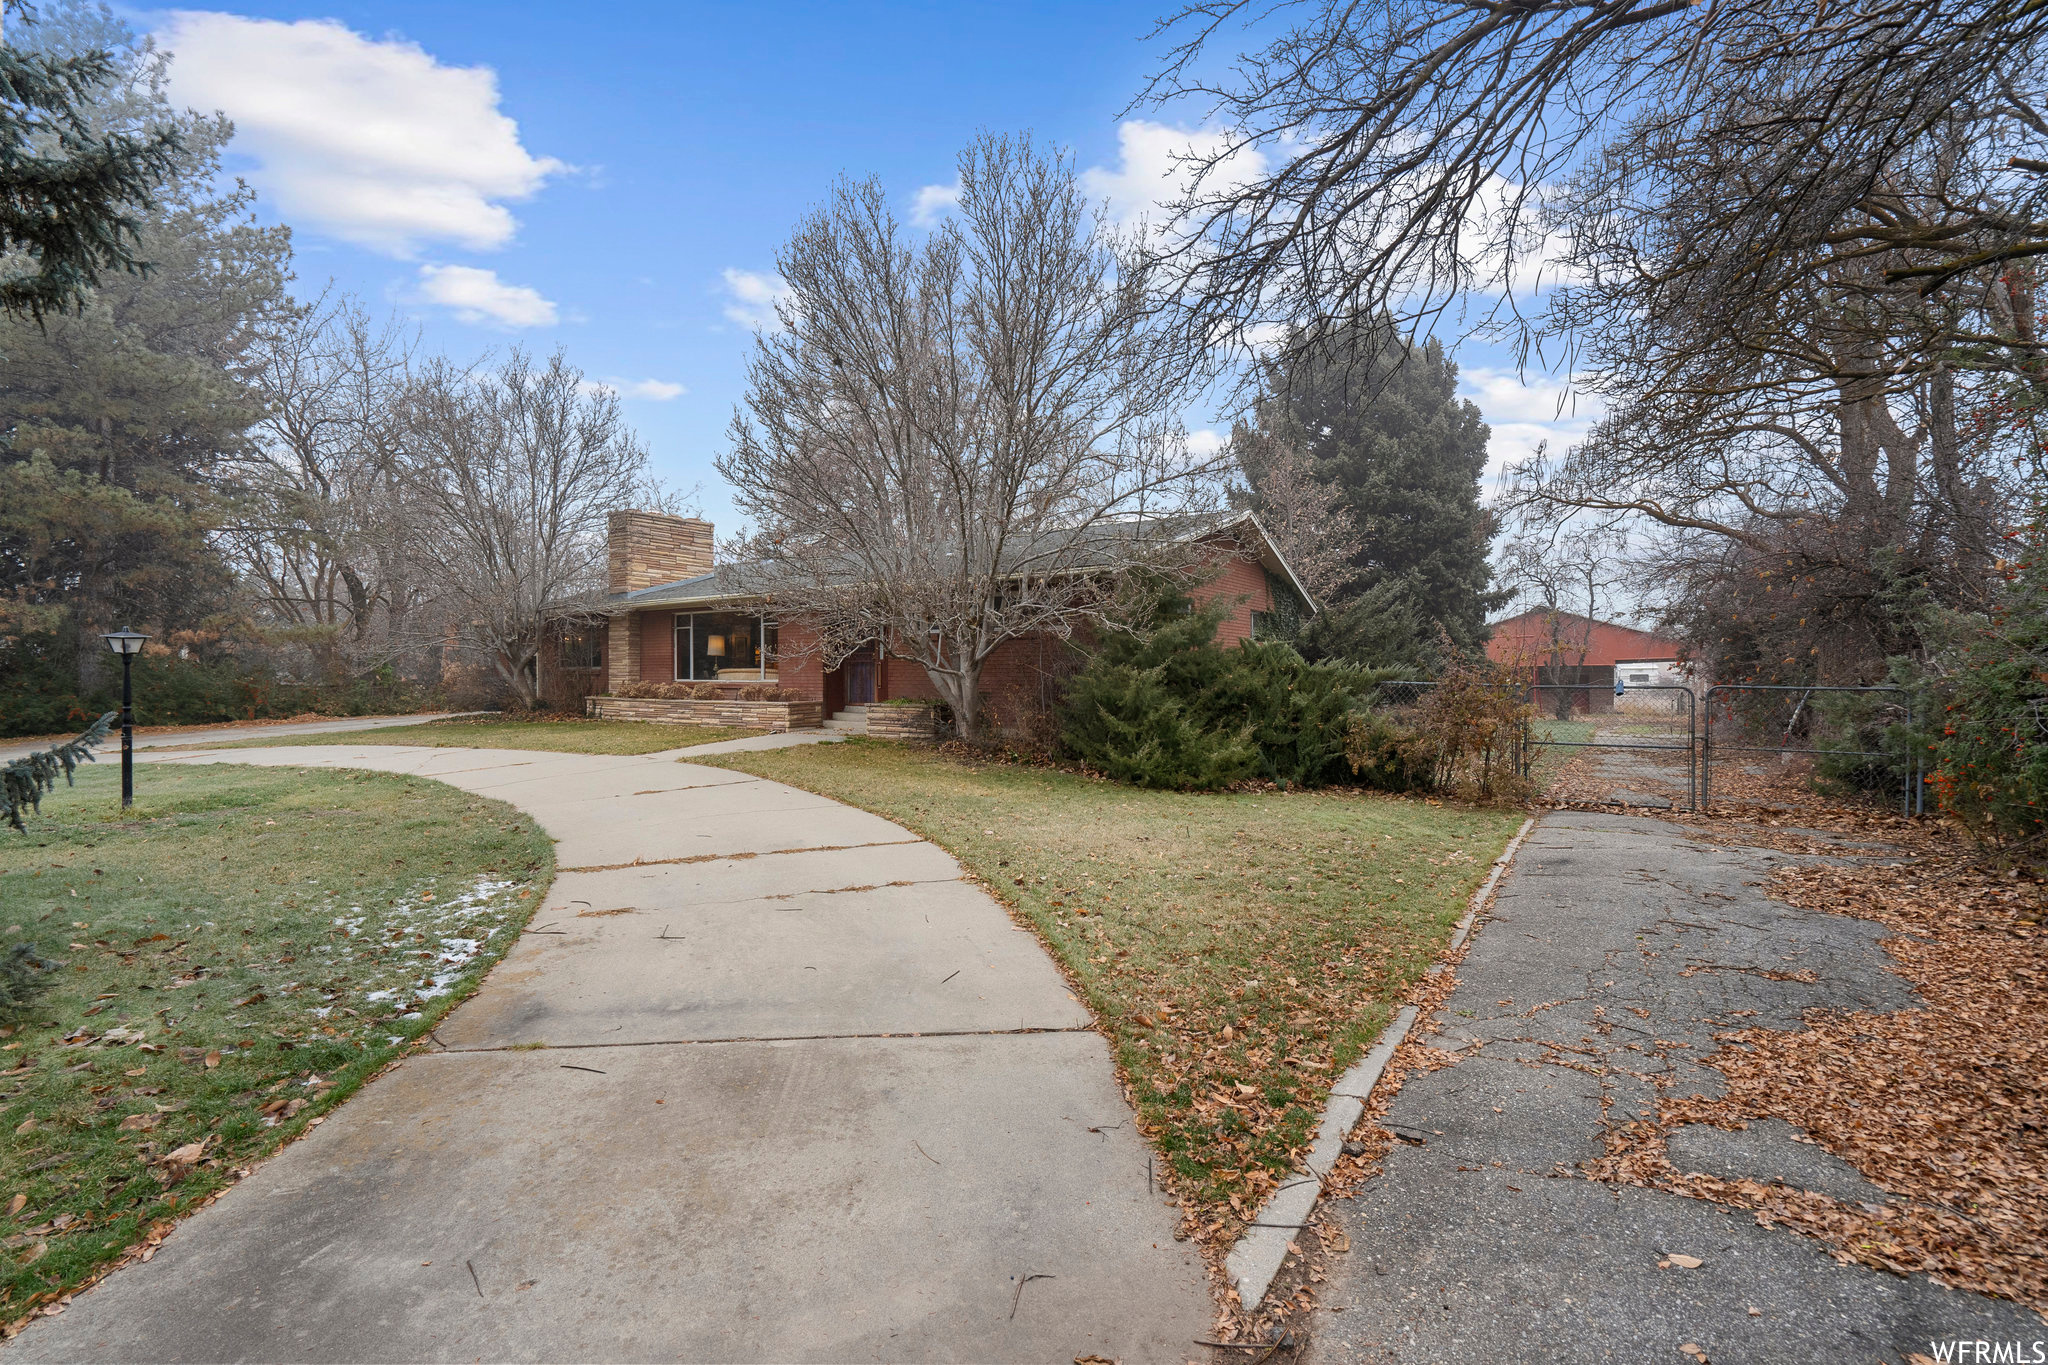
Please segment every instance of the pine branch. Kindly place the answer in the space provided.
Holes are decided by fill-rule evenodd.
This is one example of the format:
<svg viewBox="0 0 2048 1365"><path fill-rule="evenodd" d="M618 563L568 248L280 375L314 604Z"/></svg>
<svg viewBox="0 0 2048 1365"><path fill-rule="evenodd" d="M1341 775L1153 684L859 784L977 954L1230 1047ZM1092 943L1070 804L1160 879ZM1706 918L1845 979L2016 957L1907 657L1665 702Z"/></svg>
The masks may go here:
<svg viewBox="0 0 2048 1365"><path fill-rule="evenodd" d="M92 750L106 740L119 715L115 710L101 715L86 731L52 748L34 753L0 767L0 815L17 830L26 832L22 816L25 807L39 811L41 795L53 789L60 773L68 784L74 783L74 772L82 763L96 761Z"/></svg>

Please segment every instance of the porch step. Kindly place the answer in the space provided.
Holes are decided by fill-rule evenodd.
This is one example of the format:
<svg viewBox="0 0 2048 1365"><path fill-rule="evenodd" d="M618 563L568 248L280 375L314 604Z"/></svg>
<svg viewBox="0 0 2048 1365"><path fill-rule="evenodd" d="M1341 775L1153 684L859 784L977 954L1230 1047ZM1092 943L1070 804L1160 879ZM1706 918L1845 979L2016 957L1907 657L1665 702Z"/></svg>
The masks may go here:
<svg viewBox="0 0 2048 1365"><path fill-rule="evenodd" d="M824 722L824 728L829 732L848 734L867 734L867 707L863 704L847 707L835 713Z"/></svg>

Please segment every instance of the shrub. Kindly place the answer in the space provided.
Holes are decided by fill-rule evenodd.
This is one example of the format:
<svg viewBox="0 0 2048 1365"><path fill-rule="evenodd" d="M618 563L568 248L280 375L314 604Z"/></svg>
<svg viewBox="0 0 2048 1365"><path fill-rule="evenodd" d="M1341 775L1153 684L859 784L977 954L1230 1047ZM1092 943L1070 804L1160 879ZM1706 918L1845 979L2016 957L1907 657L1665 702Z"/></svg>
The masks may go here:
<svg viewBox="0 0 2048 1365"><path fill-rule="evenodd" d="M1222 786L1251 776L1258 761L1249 724L1224 732L1205 702L1221 686L1228 663L1213 639L1220 611L1195 611L1167 620L1147 634L1111 636L1071 683L1062 710L1061 743L1066 752L1116 780L1140 786L1187 790Z"/></svg>
<svg viewBox="0 0 2048 1365"><path fill-rule="evenodd" d="M1414 713L1417 737L1432 766L1429 786L1477 800L1508 801L1525 799L1529 794L1528 774L1532 752L1532 707L1524 700L1522 688L1508 670L1485 660L1473 661L1452 656L1452 661L1421 697Z"/></svg>
<svg viewBox="0 0 2048 1365"><path fill-rule="evenodd" d="M1369 690L1372 678L1346 666L1308 664L1289 644L1250 640L1226 651L1213 641L1223 608L1212 607L1169 614L1150 633L1111 637L1071 682L1061 714L1061 743L1064 751L1115 778L1139 785L1185 789L1216 787L1258 775L1287 785L1316 786L1344 777L1349 718Z"/></svg>
<svg viewBox="0 0 2048 1365"><path fill-rule="evenodd" d="M296 683L280 676L256 648L219 646L210 653L182 657L174 649L151 646L133 664L136 721L142 725L173 725L283 717L314 711L330 715L401 713L427 709L442 699L434 691L402 681L387 667L365 677L334 684ZM0 638L0 736L63 732L119 704L120 676L118 661L102 660L96 685L81 689L76 643L34 634Z"/></svg>
<svg viewBox="0 0 2048 1365"><path fill-rule="evenodd" d="M772 684L760 684L735 687L730 685L720 686L712 683L639 681L618 685L610 695L624 699L763 701L783 702L801 700L801 695Z"/></svg>
<svg viewBox="0 0 2048 1365"><path fill-rule="evenodd" d="M1361 785L1384 791L1401 792L1428 788L1434 773L1434 756L1426 740L1383 710L1369 709L1351 712L1347 718L1343 753L1353 775Z"/></svg>
<svg viewBox="0 0 2048 1365"><path fill-rule="evenodd" d="M1939 689L1938 733L1930 737L1935 769L1929 779L1942 809L1957 819L1976 840L2003 853L2037 861L2048 858L2048 519L2038 515L2031 527L2015 536L2020 554L2002 565L2003 579L1993 611L1968 623L1944 670L1948 680Z"/></svg>
<svg viewBox="0 0 2048 1365"><path fill-rule="evenodd" d="M1227 666L1208 706L1220 726L1249 725L1259 775L1284 785L1319 786L1344 776L1350 718L1370 689L1364 675L1341 665L1309 665L1289 644L1246 640L1233 651L1224 651Z"/></svg>

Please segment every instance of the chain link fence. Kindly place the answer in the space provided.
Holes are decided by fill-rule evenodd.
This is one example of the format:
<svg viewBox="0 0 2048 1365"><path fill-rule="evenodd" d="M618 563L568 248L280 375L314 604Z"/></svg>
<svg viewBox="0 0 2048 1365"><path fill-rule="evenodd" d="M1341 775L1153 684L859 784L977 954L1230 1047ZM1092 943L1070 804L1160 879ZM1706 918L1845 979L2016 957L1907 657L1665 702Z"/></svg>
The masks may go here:
<svg viewBox="0 0 2048 1365"><path fill-rule="evenodd" d="M1542 684L1521 689L1531 715L1527 769L1540 778L1561 759L1586 750L1607 751L1596 779L1603 786L1611 782L1623 804L1682 805L1689 810L1697 808L1697 703L1693 690L1683 685L1636 685L1617 691L1609 684ZM1399 717L1416 710L1436 683L1419 680L1381 682L1375 694L1375 704Z"/></svg>
<svg viewBox="0 0 2048 1365"><path fill-rule="evenodd" d="M1701 807L1708 808L1717 779L1728 803L1767 801L1770 785L1790 779L1807 782L1832 795L1898 802L1904 814L1924 810L1921 750L1910 741L1915 729L1910 695L1903 688L1745 684L1716 684L1704 694L1704 740L1701 771Z"/></svg>
<svg viewBox="0 0 2048 1365"><path fill-rule="evenodd" d="M1723 805L1772 804L1772 790L1790 781L1843 797L1895 802L1908 815L1924 809L1924 774L1910 694L1898 687L1805 686L1721 683L1700 692L1685 684L1633 685L1618 690L1606 684L1539 684L1523 689L1531 713L1528 768L1544 781L1545 751L1595 756L1573 779L1578 785L1593 784L1598 800L1709 811L1717 783ZM1411 724L1436 683L1425 680L1394 680L1377 685L1374 705Z"/></svg>
<svg viewBox="0 0 2048 1365"><path fill-rule="evenodd" d="M1694 691L1684 684L1641 684L1618 689L1606 684L1541 684L1529 689L1536 746L1563 750L1598 751L1597 783L1615 786L1610 795L1624 805L1682 804L1686 810L1698 809L1698 706Z"/></svg>

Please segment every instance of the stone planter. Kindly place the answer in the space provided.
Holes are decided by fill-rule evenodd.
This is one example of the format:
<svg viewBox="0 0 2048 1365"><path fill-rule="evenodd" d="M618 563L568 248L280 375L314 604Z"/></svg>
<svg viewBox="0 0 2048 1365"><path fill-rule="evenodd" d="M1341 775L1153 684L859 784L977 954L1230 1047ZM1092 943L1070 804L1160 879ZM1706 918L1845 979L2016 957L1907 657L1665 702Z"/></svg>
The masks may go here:
<svg viewBox="0 0 2048 1365"><path fill-rule="evenodd" d="M933 742L939 738L938 708L932 706L876 704L868 707L866 713L866 734L872 738Z"/></svg>
<svg viewBox="0 0 2048 1365"><path fill-rule="evenodd" d="M679 700L626 698L600 695L587 698L586 707L588 715L603 719L638 720L687 725L756 728L776 733L823 726L823 703L816 701Z"/></svg>

